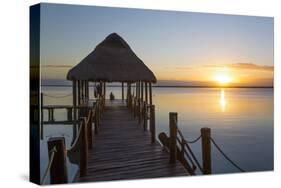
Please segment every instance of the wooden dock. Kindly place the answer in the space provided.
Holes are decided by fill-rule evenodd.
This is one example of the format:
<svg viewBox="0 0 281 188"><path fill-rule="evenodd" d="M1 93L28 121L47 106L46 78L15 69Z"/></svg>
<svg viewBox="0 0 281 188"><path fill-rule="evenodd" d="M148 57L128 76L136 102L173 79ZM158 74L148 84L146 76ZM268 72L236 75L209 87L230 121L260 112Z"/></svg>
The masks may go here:
<svg viewBox="0 0 281 188"><path fill-rule="evenodd" d="M87 176L80 177L78 173L75 182L87 182L98 181L117 180L167 177L184 176L189 175L187 171L180 162L177 161L174 165L169 163L169 155L156 140L155 144L151 142L151 136L149 131L144 131L143 127L138 122L134 117L132 113L121 100L118 100L113 103L107 102L106 107L101 120L99 133L93 137L93 148L89 151L88 155Z"/></svg>

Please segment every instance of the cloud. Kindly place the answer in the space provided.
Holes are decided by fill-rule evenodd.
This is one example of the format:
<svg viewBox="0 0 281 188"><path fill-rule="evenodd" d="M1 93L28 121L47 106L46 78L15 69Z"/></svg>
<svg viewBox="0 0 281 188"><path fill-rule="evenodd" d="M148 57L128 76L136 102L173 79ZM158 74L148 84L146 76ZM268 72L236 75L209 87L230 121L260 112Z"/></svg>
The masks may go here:
<svg viewBox="0 0 281 188"><path fill-rule="evenodd" d="M212 64L204 65L204 67L213 68L228 68L237 69L242 70L240 69L249 70L255 70L268 71L272 71L274 70L274 66L263 65L259 65L252 63L234 63L230 64Z"/></svg>
<svg viewBox="0 0 281 188"><path fill-rule="evenodd" d="M189 70L193 68L186 66L178 66L173 69L180 70Z"/></svg>

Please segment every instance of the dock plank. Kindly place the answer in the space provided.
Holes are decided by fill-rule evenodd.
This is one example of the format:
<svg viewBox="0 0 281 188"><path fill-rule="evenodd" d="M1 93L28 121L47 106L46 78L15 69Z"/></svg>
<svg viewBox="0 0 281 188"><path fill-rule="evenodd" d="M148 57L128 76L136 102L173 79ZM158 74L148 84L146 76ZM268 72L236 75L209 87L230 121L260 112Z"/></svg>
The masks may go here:
<svg viewBox="0 0 281 188"><path fill-rule="evenodd" d="M143 128L133 116L131 111L123 104L110 103L112 104L107 104L106 108L102 117L99 134L93 136L93 148L89 152L87 175L83 177L79 177L79 173L75 179L75 182L86 182L101 181L118 180L152 178L183 176L190 175L178 161L174 164L169 164L169 156L167 152L163 150L159 142L151 143L151 136L149 131L144 131Z"/></svg>

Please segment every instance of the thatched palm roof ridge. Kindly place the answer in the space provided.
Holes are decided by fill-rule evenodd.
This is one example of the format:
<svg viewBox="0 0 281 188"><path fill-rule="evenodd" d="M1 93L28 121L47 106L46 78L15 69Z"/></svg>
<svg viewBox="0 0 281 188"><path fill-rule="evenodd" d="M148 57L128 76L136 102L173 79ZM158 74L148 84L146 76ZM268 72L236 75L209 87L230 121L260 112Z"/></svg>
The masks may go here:
<svg viewBox="0 0 281 188"><path fill-rule="evenodd" d="M136 56L136 55L124 39L117 34L116 33L112 33L105 38L100 44L98 44L94 50L78 64L69 71L67 75L67 80L81 80L96 81L119 82L129 82L144 81L151 82L155 83L157 81L155 76L151 70L145 65L141 59Z"/></svg>

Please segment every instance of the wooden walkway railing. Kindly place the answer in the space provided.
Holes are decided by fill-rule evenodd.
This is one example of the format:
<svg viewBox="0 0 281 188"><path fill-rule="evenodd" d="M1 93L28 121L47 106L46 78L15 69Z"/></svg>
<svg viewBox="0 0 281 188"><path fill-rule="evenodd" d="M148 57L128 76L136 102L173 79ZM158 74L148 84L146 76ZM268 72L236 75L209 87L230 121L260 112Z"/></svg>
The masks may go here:
<svg viewBox="0 0 281 188"><path fill-rule="evenodd" d="M212 166L211 145L213 144L226 160L232 164L236 168L241 172L246 172L244 170L226 155L211 136L211 129L205 127L200 129L200 135L195 139L191 141L186 140L180 129L178 127L178 122L177 113L173 112L170 112L169 117L169 129L170 135L169 137L163 132L159 134L159 139L170 155L170 163L175 163L176 160L180 161L182 164L191 175L196 175L197 173L204 174L212 174ZM195 143L201 139L202 166L199 161L191 149L190 144ZM198 168L199 172L195 173Z"/></svg>
<svg viewBox="0 0 281 188"><path fill-rule="evenodd" d="M151 105L147 104L147 102L141 99L136 98L138 97L131 96L130 99L130 101L128 106L131 110L135 119L137 118L139 123L142 124L144 130L149 130L151 134L151 142L154 143L155 141L155 134L156 136L155 127L155 105Z"/></svg>
<svg viewBox="0 0 281 188"><path fill-rule="evenodd" d="M99 126L101 117L101 113L104 108L104 104L103 100L98 100L93 104L93 108L85 105L82 107L78 107L80 119L79 120L79 128L77 136L69 149L66 149L65 141L65 137L53 137L48 140L48 144L49 162L41 181L42 185L46 180L48 172L50 173L50 183L52 184L67 183L68 181L67 169L66 158L68 156L71 162L79 164L79 173L81 177L86 175L88 160L88 150L92 148L93 144L92 143L93 134L92 136L92 126L94 123L94 133L98 135ZM69 106L49 106L44 109L62 109L64 108L69 109Z"/></svg>

